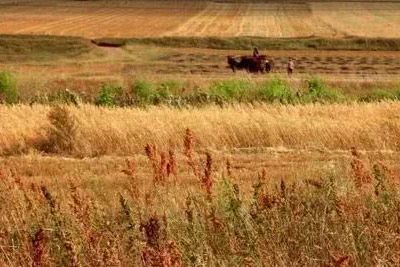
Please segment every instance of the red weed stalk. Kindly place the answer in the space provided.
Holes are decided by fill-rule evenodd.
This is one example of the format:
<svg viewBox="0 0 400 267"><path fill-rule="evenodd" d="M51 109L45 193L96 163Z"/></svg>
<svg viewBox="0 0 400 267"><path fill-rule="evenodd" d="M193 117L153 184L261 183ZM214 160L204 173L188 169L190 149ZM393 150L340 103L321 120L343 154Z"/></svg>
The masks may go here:
<svg viewBox="0 0 400 267"><path fill-rule="evenodd" d="M161 152L160 155L160 160L158 165L157 180L155 181L163 183L166 181L166 177L168 176L168 163L167 156L165 152Z"/></svg>
<svg viewBox="0 0 400 267"><path fill-rule="evenodd" d="M187 128L185 133L184 144L184 151L185 155L189 158L192 158L193 154L194 146L195 142L195 138L193 132L188 128Z"/></svg>
<svg viewBox="0 0 400 267"><path fill-rule="evenodd" d="M188 164L191 168L193 172L196 177L201 177L200 172L195 162L194 155L195 138L193 132L188 128L187 128L185 133L184 142L184 153L187 158L188 162Z"/></svg>
<svg viewBox="0 0 400 267"><path fill-rule="evenodd" d="M194 217L193 215L194 211L193 213L192 201L189 195L186 199L185 206L186 206L185 211L186 218L189 224L192 224L193 222Z"/></svg>
<svg viewBox="0 0 400 267"><path fill-rule="evenodd" d="M176 161L175 154L171 148L168 153L164 152L157 153L157 146L148 144L145 148L146 154L149 160L152 164L154 177L154 183L156 184L160 183L163 184L167 181L167 177L168 177L172 174L177 175L176 166Z"/></svg>
<svg viewBox="0 0 400 267"><path fill-rule="evenodd" d="M351 162L351 166L353 174L353 176L355 180L355 184L357 188L361 188L364 184L370 184L372 181L372 177L361 158L361 156L354 146L353 148L352 146L351 153L353 157Z"/></svg>
<svg viewBox="0 0 400 267"><path fill-rule="evenodd" d="M265 168L263 168L261 173L258 174L258 178L260 183L264 183L266 181L267 177L267 173Z"/></svg>
<svg viewBox="0 0 400 267"><path fill-rule="evenodd" d="M174 175L176 179L177 173L177 163L175 153L172 149L170 149L168 155L169 155L167 167L167 176Z"/></svg>
<svg viewBox="0 0 400 267"><path fill-rule="evenodd" d="M329 264L329 266L340 267L346 267L352 265L351 262L351 258L349 255L338 253L337 252L335 256L335 254L329 253L331 258L332 264Z"/></svg>
<svg viewBox="0 0 400 267"><path fill-rule="evenodd" d="M183 266L182 261L182 256L174 241L162 241L167 237L161 238L161 224L160 220L157 215L154 215L146 222L141 223L140 228L141 231L144 232L146 240L146 244L141 253L141 259L143 266L154 267L179 267ZM164 223L164 227L167 227L166 216L164 215L162 220Z"/></svg>
<svg viewBox="0 0 400 267"><path fill-rule="evenodd" d="M126 169L125 169L121 171L132 178L134 178L136 173L136 169L135 162L132 160L126 159Z"/></svg>
<svg viewBox="0 0 400 267"><path fill-rule="evenodd" d="M77 267L81 266L77 255L77 250L73 241L69 233L64 230L65 228L64 222L62 218L60 213L59 206L53 196L45 185L41 186L41 191L46 201L50 208L50 212L54 219L56 224L55 234L62 242L69 258L70 262L69 266Z"/></svg>
<svg viewBox="0 0 400 267"><path fill-rule="evenodd" d="M227 158L226 163L227 176L230 177L232 176L232 168L231 163L229 159L228 160Z"/></svg>
<svg viewBox="0 0 400 267"><path fill-rule="evenodd" d="M146 222L142 222L139 227L140 231L144 232L146 240L146 244L151 247L155 248L159 248L160 244L160 229L161 227L159 219L157 215L152 215Z"/></svg>
<svg viewBox="0 0 400 267"><path fill-rule="evenodd" d="M157 150L155 145L153 144L147 144L145 147L145 152L147 156L151 162L156 161Z"/></svg>
<svg viewBox="0 0 400 267"><path fill-rule="evenodd" d="M148 158L152 165L153 171L153 180L154 184L157 184L162 181L163 173L163 163L165 155L163 157L163 153L161 153L160 158L160 163L158 159L158 154L157 147L153 144L147 144L145 148L145 152Z"/></svg>
<svg viewBox="0 0 400 267"><path fill-rule="evenodd" d="M206 156L206 162L204 170L204 174L201 180L202 185L204 189L208 196L209 197L211 198L213 182L212 177L212 162L213 164L212 158L210 153L207 153Z"/></svg>
<svg viewBox="0 0 400 267"><path fill-rule="evenodd" d="M400 176L395 173L387 164L382 161L378 161L376 164L390 180L391 182L395 183L399 183L400 181Z"/></svg>
<svg viewBox="0 0 400 267"><path fill-rule="evenodd" d="M138 200L140 195L139 193L138 182L136 176L136 169L135 162L132 160L126 159L126 169L122 170L123 173L129 176L129 178L130 178L128 182L127 189L129 193L133 200Z"/></svg>
<svg viewBox="0 0 400 267"><path fill-rule="evenodd" d="M44 232L42 228L38 229L40 230L37 230L33 237L31 241L32 243L32 251L31 251L33 263L32 261L32 267L39 267L44 266L44 260L46 241L46 237Z"/></svg>

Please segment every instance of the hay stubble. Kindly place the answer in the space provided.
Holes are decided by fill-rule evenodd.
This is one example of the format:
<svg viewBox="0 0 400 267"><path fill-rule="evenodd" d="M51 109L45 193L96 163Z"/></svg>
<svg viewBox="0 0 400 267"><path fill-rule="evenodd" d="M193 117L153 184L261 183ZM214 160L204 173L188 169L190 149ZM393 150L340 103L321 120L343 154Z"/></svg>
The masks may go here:
<svg viewBox="0 0 400 267"><path fill-rule="evenodd" d="M280 37L307 37L314 36L339 38L347 36L376 37L396 38L400 36L398 28L400 4L392 2L377 3L371 2L348 3L323 1L319 2L283 3L252 3L172 1L120 2L107 3L103 2L81 3L59 3L55 5L43 0L38 2L21 4L17 6L9 4L0 7L0 14L3 18L0 22L0 33L11 34L43 34L73 36L81 36L89 38L110 37L148 37L171 36L216 36L220 37L241 36Z"/></svg>

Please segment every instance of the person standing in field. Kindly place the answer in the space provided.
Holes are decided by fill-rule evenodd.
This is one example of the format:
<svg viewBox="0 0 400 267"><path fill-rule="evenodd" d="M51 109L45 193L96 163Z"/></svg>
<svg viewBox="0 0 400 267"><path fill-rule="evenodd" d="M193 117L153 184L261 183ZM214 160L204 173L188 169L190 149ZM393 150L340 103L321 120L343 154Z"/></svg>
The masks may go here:
<svg viewBox="0 0 400 267"><path fill-rule="evenodd" d="M290 57L289 60L287 67L287 72L290 77L293 74L295 66L295 62L293 58Z"/></svg>
<svg viewBox="0 0 400 267"><path fill-rule="evenodd" d="M253 57L258 58L259 56L259 52L257 47L256 46L253 50Z"/></svg>

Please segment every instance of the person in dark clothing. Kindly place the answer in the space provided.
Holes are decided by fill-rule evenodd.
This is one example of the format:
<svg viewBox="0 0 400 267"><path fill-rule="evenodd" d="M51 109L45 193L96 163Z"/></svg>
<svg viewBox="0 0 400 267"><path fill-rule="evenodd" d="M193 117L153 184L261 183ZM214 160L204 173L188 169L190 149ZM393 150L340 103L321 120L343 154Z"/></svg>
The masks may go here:
<svg viewBox="0 0 400 267"><path fill-rule="evenodd" d="M253 57L259 57L259 52L257 47L256 46L253 50Z"/></svg>

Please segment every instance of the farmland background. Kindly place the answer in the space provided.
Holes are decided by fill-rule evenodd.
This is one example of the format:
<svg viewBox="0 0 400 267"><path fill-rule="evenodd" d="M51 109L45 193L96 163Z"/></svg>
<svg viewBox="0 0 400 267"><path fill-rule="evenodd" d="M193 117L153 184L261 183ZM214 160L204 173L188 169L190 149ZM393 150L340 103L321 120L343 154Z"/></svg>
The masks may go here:
<svg viewBox="0 0 400 267"><path fill-rule="evenodd" d="M143 266L147 267L218 266L400 266L400 114L400 3L394 1L104 1L0 0L0 203L0 266ZM233 73L226 63L226 56L250 55L255 46L274 63L272 73L252 74L244 71ZM295 70L293 76L286 73L288 58L295 58Z"/></svg>
<svg viewBox="0 0 400 267"><path fill-rule="evenodd" d="M285 37L327 37L340 38L350 36L395 38L400 36L400 32L398 28L400 4L394 1L362 1L354 2L332 1L302 2L280 1L265 2L231 1L118 1L117 3L108 1L85 1L84 5L78 1L24 1L17 5L18 1L2 1L1 11L0 33L15 34L39 34L93 37L144 37L177 36L217 36L221 37L232 36Z"/></svg>

